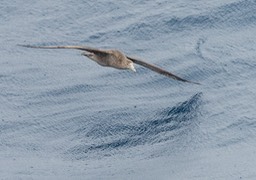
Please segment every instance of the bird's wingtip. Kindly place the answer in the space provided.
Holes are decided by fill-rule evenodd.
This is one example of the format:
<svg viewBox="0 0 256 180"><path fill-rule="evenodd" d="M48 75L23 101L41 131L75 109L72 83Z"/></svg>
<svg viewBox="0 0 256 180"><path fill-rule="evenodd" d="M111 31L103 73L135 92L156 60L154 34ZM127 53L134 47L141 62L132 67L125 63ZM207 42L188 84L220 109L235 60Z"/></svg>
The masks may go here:
<svg viewBox="0 0 256 180"><path fill-rule="evenodd" d="M190 81L190 83L192 83L198 85L203 85L201 83L195 82Z"/></svg>
<svg viewBox="0 0 256 180"><path fill-rule="evenodd" d="M32 48L34 46L22 44L17 44L17 46L23 47Z"/></svg>

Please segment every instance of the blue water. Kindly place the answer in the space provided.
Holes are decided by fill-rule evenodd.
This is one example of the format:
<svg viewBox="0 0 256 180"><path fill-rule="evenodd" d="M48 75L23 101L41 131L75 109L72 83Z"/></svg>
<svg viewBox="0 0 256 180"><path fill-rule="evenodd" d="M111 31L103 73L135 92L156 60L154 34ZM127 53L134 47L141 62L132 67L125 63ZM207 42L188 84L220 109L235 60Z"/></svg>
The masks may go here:
<svg viewBox="0 0 256 180"><path fill-rule="evenodd" d="M256 51L256 0L172 1L151 0L131 1L66 1L17 1L1 0L0 5L0 101L0 179L196 179L203 179L256 179ZM172 80L139 66L136 73L101 67L95 63L81 56L78 50L55 50L31 49L15 46L18 44L45 45L85 45L101 48L117 48L129 55L139 57L191 81L200 82L201 86Z"/></svg>

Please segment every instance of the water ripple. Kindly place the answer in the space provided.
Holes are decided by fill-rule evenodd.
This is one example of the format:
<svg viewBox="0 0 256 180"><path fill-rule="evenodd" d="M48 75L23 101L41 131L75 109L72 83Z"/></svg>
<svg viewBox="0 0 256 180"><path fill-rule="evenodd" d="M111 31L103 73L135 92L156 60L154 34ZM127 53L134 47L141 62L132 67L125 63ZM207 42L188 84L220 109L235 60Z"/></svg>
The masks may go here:
<svg viewBox="0 0 256 180"><path fill-rule="evenodd" d="M152 120L146 120L136 124L132 124L125 122L121 122L110 124L98 124L93 127L87 131L82 130L83 136L79 135L81 142L77 145L76 145L68 151L70 153L77 158L87 157L89 153L104 153L105 149L108 153L112 150L120 150L125 147L125 148L134 147L139 145L148 144L152 144L164 141L169 140L168 135L171 138L175 138L175 134L179 132L180 129L189 125L196 118L198 114L201 101L202 93L197 93L189 99L173 107L169 107L165 109L160 111ZM89 144L84 142L83 138L89 139L93 139L93 144ZM159 136L161 134L165 134L165 137Z"/></svg>

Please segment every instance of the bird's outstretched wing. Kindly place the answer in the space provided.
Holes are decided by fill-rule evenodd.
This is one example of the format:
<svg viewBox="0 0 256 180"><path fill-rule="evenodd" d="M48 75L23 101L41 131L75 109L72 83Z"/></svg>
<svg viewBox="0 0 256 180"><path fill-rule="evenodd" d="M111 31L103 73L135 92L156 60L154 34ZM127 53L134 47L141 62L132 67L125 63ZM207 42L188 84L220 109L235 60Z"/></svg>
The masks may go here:
<svg viewBox="0 0 256 180"><path fill-rule="evenodd" d="M195 84L200 85L200 83L190 81L177 76L171 73L156 66L146 62L137 58L129 57L131 56L125 56L129 59L135 63L145 67L151 70L168 77L179 81L191 83Z"/></svg>
<svg viewBox="0 0 256 180"><path fill-rule="evenodd" d="M71 46L73 45L69 46L38 46L28 45L24 45L18 44L18 46L20 46L29 48L33 48L48 49L75 49L79 50L86 51L97 54L98 53L107 53L108 55L108 50L103 50L95 48L94 48L87 46Z"/></svg>
<svg viewBox="0 0 256 180"><path fill-rule="evenodd" d="M30 48L50 49L76 49L93 53L103 55L103 54L107 55L112 52L109 50L103 50L86 46L48 46L41 46L23 45L18 45L20 46ZM177 76L156 66L146 62L137 58L126 56L129 59L135 63L150 69L158 73L166 76L173 79L185 82L197 84L201 84L199 83L190 81Z"/></svg>

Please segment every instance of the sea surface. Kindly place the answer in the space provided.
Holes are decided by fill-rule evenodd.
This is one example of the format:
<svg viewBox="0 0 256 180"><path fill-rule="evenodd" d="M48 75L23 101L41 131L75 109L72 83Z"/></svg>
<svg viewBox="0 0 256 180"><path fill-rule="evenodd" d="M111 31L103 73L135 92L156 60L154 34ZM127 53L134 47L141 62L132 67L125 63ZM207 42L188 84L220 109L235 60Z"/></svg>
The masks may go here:
<svg viewBox="0 0 256 180"><path fill-rule="evenodd" d="M163 180L217 180L256 179L256 0L194 0L180 0L176 1L158 0L105 1L101 0L12 0L1 0L0 7L0 179L89 179L111 180L115 179L152 180L158 179ZM136 56L186 79L201 83L197 85L173 80L140 66L136 65L137 72L116 70L112 68L105 68L82 56L79 50L61 50L31 49L18 46L16 44L43 45L85 45L105 49L119 49L131 56Z"/></svg>

